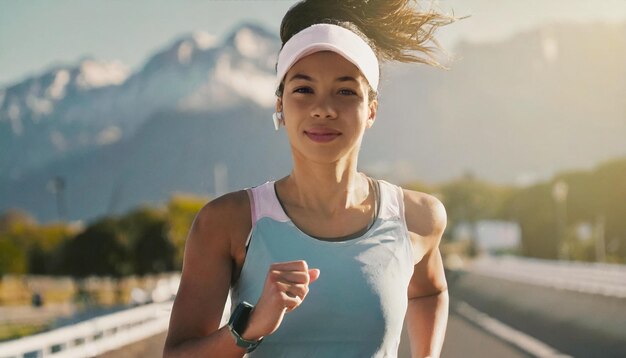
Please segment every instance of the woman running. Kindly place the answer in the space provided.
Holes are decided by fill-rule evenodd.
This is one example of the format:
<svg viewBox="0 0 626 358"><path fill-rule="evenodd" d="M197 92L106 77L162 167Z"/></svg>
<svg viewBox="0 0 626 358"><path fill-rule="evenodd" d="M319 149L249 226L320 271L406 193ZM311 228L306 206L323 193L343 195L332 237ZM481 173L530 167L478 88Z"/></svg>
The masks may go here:
<svg viewBox="0 0 626 358"><path fill-rule="evenodd" d="M385 181L371 178L357 170L358 155L364 134L376 121L380 61L424 62L441 68L424 44L433 40L433 30L456 19L432 11L421 12L408 0L306 0L294 5L283 18L280 31L282 45L277 64L275 126L284 128L290 144L293 166L288 176L253 188L227 194L208 203L197 214L187 239L180 287L173 307L164 356L171 357L314 357L396 357L404 319L413 357L439 357L443 343L448 315L447 285L438 244L446 225L445 209L439 200L428 194L403 189ZM229 290L232 290L232 309L229 324L219 327ZM426 59L415 56L416 51L429 55Z"/></svg>

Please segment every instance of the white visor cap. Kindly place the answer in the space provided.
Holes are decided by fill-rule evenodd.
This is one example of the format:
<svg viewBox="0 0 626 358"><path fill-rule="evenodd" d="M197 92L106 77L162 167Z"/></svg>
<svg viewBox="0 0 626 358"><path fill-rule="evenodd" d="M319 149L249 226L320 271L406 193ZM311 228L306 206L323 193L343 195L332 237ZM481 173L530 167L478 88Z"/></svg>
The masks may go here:
<svg viewBox="0 0 626 358"><path fill-rule="evenodd" d="M275 87L277 89L288 71L297 61L306 56L316 52L325 51L331 51L337 53L355 65L361 72L368 82L371 87L376 91L378 87L379 79L379 66L377 57L371 47L359 36L353 32L341 26L330 24L315 24L302 30L290 38L285 44L281 50L278 57L277 72Z"/></svg>

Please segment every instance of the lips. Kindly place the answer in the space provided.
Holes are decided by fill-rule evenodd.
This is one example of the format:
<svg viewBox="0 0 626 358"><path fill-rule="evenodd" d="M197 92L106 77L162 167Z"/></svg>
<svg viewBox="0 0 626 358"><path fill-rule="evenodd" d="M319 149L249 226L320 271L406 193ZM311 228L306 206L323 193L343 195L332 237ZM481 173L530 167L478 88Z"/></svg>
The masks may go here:
<svg viewBox="0 0 626 358"><path fill-rule="evenodd" d="M341 132L328 128L313 128L304 131L305 135L313 141L322 143L325 142L329 142L341 135Z"/></svg>

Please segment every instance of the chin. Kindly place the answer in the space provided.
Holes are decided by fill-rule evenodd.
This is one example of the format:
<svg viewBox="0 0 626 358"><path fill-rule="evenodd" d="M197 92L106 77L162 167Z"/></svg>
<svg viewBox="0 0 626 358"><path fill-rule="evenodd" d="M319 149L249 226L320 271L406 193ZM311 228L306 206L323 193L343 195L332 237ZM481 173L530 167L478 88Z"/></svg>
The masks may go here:
<svg viewBox="0 0 626 358"><path fill-rule="evenodd" d="M309 150L303 153L303 157L310 161L320 164L329 164L336 163L343 160L347 160L351 157L351 153L347 150L339 151L335 148L316 148L319 150Z"/></svg>

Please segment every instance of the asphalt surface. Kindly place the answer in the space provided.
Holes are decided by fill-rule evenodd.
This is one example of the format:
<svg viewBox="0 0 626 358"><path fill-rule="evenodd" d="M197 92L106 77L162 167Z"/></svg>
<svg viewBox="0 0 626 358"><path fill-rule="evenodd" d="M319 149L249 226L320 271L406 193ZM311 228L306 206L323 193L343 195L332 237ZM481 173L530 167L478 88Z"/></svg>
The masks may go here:
<svg viewBox="0 0 626 358"><path fill-rule="evenodd" d="M449 318L446 338L442 353L442 358L492 357L505 358L526 358L531 356L525 354L499 339L485 332L456 314L452 313ZM102 355L99 357L108 358L137 358L160 357L166 336L166 332L145 340ZM403 336L398 354L398 358L410 358L410 349L406 335Z"/></svg>
<svg viewBox="0 0 626 358"><path fill-rule="evenodd" d="M485 277L473 273L457 273L448 274L451 300L449 321L442 353L442 358L494 357L501 358L534 357L532 355L509 340L487 331L476 322L457 312L458 304L466 303L504 324L553 348L563 356L580 357L626 358L626 300L595 295L552 289ZM106 358L119 357L160 357L165 338L164 333L101 356ZM398 354L399 358L411 357L408 341L404 333Z"/></svg>
<svg viewBox="0 0 626 358"><path fill-rule="evenodd" d="M626 358L626 299L602 296L548 288L498 279L489 278L469 273L462 273L458 275L449 275L451 294L457 301L463 301L480 311L515 329L527 334L554 348L565 355L576 357Z"/></svg>

